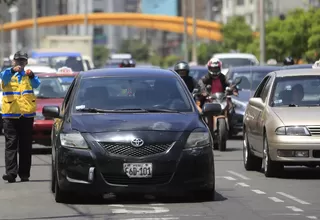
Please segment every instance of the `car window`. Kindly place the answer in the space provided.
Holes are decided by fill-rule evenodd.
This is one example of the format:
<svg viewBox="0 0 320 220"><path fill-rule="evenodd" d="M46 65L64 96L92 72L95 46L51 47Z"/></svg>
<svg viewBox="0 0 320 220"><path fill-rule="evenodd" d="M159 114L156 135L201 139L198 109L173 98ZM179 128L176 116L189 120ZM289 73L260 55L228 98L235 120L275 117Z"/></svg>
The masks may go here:
<svg viewBox="0 0 320 220"><path fill-rule="evenodd" d="M229 73L229 77L228 78L233 81L237 78L241 78L242 80L240 84L239 83L238 88L244 90L248 90L255 91L263 79L270 71L266 70L262 71L235 71L231 73Z"/></svg>
<svg viewBox="0 0 320 220"><path fill-rule="evenodd" d="M75 97L75 110L81 108L95 108L111 110L122 109L135 109L139 108L148 109L166 109L175 110L183 112L189 112L193 110L186 91L181 83L177 78L173 77L166 78L162 77L140 77L116 77L82 78Z"/></svg>
<svg viewBox="0 0 320 220"><path fill-rule="evenodd" d="M240 66L257 65L255 61L251 59L247 58L219 58L219 59L222 63L222 68L228 68Z"/></svg>
<svg viewBox="0 0 320 220"><path fill-rule="evenodd" d="M208 73L208 70L205 68L201 69L190 69L189 75L195 79L197 81Z"/></svg>
<svg viewBox="0 0 320 220"><path fill-rule="evenodd" d="M41 83L39 87L35 89L34 90L34 94L35 94L37 98L64 98L68 89L72 82L74 78L69 76L67 77L41 77L40 79Z"/></svg>
<svg viewBox="0 0 320 220"><path fill-rule="evenodd" d="M254 97L259 97L261 98L262 93L263 89L270 78L270 76L266 76L268 77L265 77L261 83L259 85L254 95Z"/></svg>
<svg viewBox="0 0 320 220"><path fill-rule="evenodd" d="M263 101L264 103L268 95L270 88L272 84L272 78L271 76L267 83L264 87L261 93L261 98Z"/></svg>
<svg viewBox="0 0 320 220"><path fill-rule="evenodd" d="M275 83L272 99L270 100L271 106L275 107L292 105L295 106L320 106L320 76L300 75L302 76L294 76L278 78Z"/></svg>

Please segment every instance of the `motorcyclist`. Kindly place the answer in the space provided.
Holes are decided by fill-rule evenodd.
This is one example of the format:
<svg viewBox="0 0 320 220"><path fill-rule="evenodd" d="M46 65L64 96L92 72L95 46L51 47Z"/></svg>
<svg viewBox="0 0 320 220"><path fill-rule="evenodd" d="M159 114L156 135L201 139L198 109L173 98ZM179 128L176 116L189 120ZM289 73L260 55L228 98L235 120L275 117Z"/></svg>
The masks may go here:
<svg viewBox="0 0 320 220"><path fill-rule="evenodd" d="M192 91L197 87L197 83L195 79L193 77L189 76L190 68L188 63L184 61L180 61L176 63L174 67L174 71L178 73L183 80L187 86L190 92L194 92Z"/></svg>
<svg viewBox="0 0 320 220"><path fill-rule="evenodd" d="M208 92L207 91L207 86L210 85L211 87L211 93L225 92L226 88L231 86L229 82L227 80L224 74L223 75L221 71L222 69L222 63L219 59L215 58L213 58L208 61L207 66L208 70L208 74L203 77L199 80L198 84L200 88L201 94L197 96L197 100L196 103L201 109L203 105Z"/></svg>
<svg viewBox="0 0 320 220"><path fill-rule="evenodd" d="M285 66L294 65L295 63L293 58L289 56L290 57L286 57L283 62L284 67Z"/></svg>
<svg viewBox="0 0 320 220"><path fill-rule="evenodd" d="M135 60L131 59L126 59L122 60L122 62L120 63L120 67L123 68L135 67L136 65L136 64Z"/></svg>

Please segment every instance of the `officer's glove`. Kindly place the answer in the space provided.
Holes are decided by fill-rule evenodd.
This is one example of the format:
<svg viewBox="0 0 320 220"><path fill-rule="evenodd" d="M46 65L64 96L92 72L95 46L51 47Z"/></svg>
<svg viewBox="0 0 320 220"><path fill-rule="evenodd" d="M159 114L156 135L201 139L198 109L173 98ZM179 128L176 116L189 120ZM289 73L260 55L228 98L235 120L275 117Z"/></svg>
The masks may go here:
<svg viewBox="0 0 320 220"><path fill-rule="evenodd" d="M29 69L25 71L26 75L29 76L30 79L33 79L35 75L34 74L30 69Z"/></svg>

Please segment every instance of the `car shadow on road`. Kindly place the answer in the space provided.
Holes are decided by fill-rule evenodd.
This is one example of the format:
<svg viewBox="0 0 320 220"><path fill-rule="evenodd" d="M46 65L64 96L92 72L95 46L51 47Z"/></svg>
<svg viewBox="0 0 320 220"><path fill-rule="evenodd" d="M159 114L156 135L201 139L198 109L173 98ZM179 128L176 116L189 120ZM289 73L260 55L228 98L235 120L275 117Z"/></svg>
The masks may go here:
<svg viewBox="0 0 320 220"><path fill-rule="evenodd" d="M306 179L304 180L313 179L320 179L320 167L316 168L298 167L285 167L284 171L279 176L278 178L283 179Z"/></svg>
<svg viewBox="0 0 320 220"><path fill-rule="evenodd" d="M210 200L203 199L197 198L193 195L190 194L174 196L162 196L142 195L126 194L120 195L116 195L110 194L108 198L102 198L92 197L90 198L86 196L84 197L76 197L67 203L71 205L79 204L84 205L102 204L111 205L109 204L116 205L137 205L154 204L161 203L165 204L184 203L191 203L214 202L219 202L227 200L227 198L215 191L215 197L214 201Z"/></svg>

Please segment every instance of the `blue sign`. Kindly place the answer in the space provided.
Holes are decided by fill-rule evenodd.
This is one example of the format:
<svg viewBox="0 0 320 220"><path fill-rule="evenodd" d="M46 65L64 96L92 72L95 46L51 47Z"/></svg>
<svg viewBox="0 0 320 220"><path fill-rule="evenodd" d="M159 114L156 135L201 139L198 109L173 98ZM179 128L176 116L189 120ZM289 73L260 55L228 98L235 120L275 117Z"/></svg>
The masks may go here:
<svg viewBox="0 0 320 220"><path fill-rule="evenodd" d="M176 16L178 15L178 4L177 0L141 0L141 7L142 13L147 14L161 15Z"/></svg>

